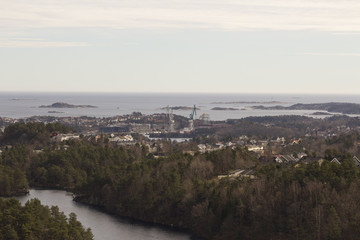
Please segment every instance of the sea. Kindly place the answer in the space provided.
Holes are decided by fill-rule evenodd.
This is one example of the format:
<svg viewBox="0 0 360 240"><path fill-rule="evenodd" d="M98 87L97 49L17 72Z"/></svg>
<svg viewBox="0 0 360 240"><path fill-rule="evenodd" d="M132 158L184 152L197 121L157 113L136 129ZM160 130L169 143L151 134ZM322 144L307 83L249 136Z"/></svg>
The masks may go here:
<svg viewBox="0 0 360 240"><path fill-rule="evenodd" d="M257 105L272 106L279 105L288 106L298 103L315 103L338 102L360 103L360 95L326 95L304 94L218 94L190 93L188 94L182 93L78 93L44 92L0 92L0 117L18 118L27 118L33 116L49 116L64 117L73 116L110 117L140 112L143 114L166 113L163 108L167 106L173 107L180 106L188 107L190 109L182 110L174 110L173 113L187 117L192 113L191 108L195 105L197 109L195 118L199 118L203 114L208 114L210 120L217 121L231 119L239 119L251 116L264 116L297 115L308 116L320 118L329 116L325 115L311 115L317 111L307 110L261 110L250 108ZM62 102L75 105L92 105L98 108L63 108L59 109L39 108L42 105L50 105L56 102ZM213 110L213 108L221 108L226 110Z"/></svg>

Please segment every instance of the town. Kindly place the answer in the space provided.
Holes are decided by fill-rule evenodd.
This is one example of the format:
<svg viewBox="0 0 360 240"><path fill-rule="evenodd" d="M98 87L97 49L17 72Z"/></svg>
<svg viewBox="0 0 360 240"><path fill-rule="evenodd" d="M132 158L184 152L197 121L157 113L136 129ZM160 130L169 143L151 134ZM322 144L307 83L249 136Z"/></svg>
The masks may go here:
<svg viewBox="0 0 360 240"><path fill-rule="evenodd" d="M359 118L341 115L320 119L298 116L256 117L235 120L217 121L209 121L209 115L205 114L196 119L196 107L194 106L189 118L173 114L170 107L166 108L167 113L146 115L138 112L126 115L103 118L88 117L84 116L78 117L61 117L35 116L24 119L0 118L0 132L4 131L7 126L21 122L25 123L40 122L45 124L58 123L70 127L76 131L72 133L63 134L56 132L52 133L50 137L52 142L65 142L71 139L82 139L98 141L105 138L108 143L114 145L133 145L138 144L146 146L149 152L156 157L167 155L163 144L176 144L182 146L183 151L193 155L197 152L204 153L229 148L245 147L250 151L256 153L260 161L281 163L281 164L317 161L321 161L326 157L326 150L332 147L339 147L335 144L329 144L337 139L346 137L352 141L346 151L351 153L357 159L359 152L360 141L357 136L360 129L360 122ZM333 155L334 161L339 156Z"/></svg>

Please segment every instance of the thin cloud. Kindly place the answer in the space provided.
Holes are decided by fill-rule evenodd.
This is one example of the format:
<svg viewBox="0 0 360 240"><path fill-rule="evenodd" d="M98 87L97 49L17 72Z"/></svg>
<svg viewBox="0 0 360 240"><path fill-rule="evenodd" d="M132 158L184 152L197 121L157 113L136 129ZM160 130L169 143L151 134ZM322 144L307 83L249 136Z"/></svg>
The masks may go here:
<svg viewBox="0 0 360 240"><path fill-rule="evenodd" d="M120 1L112 0L95 1L79 0L34 0L30 1L26 0L0 0L0 35L14 37L18 36L27 37L22 35L35 29L78 28L138 29L205 29L231 31L254 30L310 30L354 33L352 32L360 32L360 2L356 0L320 0L316 1L310 0L244 0L240 1L230 0L127 0Z"/></svg>
<svg viewBox="0 0 360 240"><path fill-rule="evenodd" d="M360 57L360 53L322 53L310 52L308 53L300 53L297 55L302 55L319 56L353 56Z"/></svg>
<svg viewBox="0 0 360 240"><path fill-rule="evenodd" d="M241 1L223 0L212 1L198 0L186 0L180 1L176 0L118 1L107 0L101 1L68 0L60 1L50 0L46 1L40 0L13 0L4 2L0 9L0 25L11 26L11 29L26 28L88 27L121 28L142 28L147 29L156 28L208 28L222 30L240 30L255 29L288 30L311 29L327 31L360 31L360 4L358 0L337 1L321 0L323 1L285 0L270 1L266 0L245 0Z"/></svg>
<svg viewBox="0 0 360 240"><path fill-rule="evenodd" d="M77 42L63 42L43 41L33 41L32 39L28 39L25 41L0 41L0 48L49 48L68 47L82 47L91 46L87 43Z"/></svg>
<svg viewBox="0 0 360 240"><path fill-rule="evenodd" d="M336 32L331 34L336 35L346 35L344 36L349 35L360 35L360 32Z"/></svg>

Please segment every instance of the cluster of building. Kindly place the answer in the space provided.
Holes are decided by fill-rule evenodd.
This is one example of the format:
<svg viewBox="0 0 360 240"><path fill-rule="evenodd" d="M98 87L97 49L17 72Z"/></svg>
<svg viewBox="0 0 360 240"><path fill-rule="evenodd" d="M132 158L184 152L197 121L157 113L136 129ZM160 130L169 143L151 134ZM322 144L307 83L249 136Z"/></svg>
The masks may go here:
<svg viewBox="0 0 360 240"><path fill-rule="evenodd" d="M124 115L104 118L86 117L87 116L75 117L62 117L40 116L35 116L24 119L20 119L0 117L0 129L3 129L7 126L19 122L42 122L46 124L51 123L58 123L78 129L84 134L90 134L103 133L108 134L121 132L126 133L142 133L165 132L168 128L168 116L165 114L156 114L146 115L135 112L132 114Z"/></svg>

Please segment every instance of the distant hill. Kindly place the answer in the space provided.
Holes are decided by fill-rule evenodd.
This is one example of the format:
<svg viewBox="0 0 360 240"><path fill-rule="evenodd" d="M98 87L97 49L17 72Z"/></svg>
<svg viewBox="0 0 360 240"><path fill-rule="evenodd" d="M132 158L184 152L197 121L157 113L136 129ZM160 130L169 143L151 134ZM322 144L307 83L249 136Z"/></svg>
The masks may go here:
<svg viewBox="0 0 360 240"><path fill-rule="evenodd" d="M210 104L284 104L284 102L276 101L263 101L259 102L255 101L232 101L230 102L213 102Z"/></svg>
<svg viewBox="0 0 360 240"><path fill-rule="evenodd" d="M346 114L360 114L360 104L352 103L351 103L329 102L331 103L325 103L303 104L299 103L287 107L278 105L274 106L266 107L262 105L258 106L253 106L252 108L256 109L267 110L319 110L323 111L339 113Z"/></svg>
<svg viewBox="0 0 360 240"><path fill-rule="evenodd" d="M170 109L175 110L193 110L193 107L183 106L172 106L174 107L169 107ZM165 110L168 108L166 107L163 107L159 109L163 110ZM200 110L201 109L196 107L196 110Z"/></svg>
<svg viewBox="0 0 360 240"><path fill-rule="evenodd" d="M44 105L38 107L40 108L97 108L96 106L88 105L75 105L62 102L57 102L55 103L54 103L50 105Z"/></svg>

